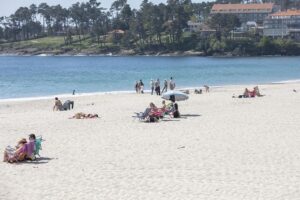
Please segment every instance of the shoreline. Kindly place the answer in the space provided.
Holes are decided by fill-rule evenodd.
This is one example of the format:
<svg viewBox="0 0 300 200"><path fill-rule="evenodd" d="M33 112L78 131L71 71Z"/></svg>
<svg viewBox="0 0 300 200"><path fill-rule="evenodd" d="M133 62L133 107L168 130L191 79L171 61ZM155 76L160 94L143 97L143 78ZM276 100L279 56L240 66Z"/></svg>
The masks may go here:
<svg viewBox="0 0 300 200"><path fill-rule="evenodd" d="M299 55L231 55L227 54L221 55L199 55L202 53L198 52L191 53L183 52L179 52L161 53L159 52L155 54L150 53L150 54L144 53L146 54L116 54L112 53L102 54L90 54L86 53L66 54L55 54L47 53L33 54L13 53L0 53L0 57L197 57L218 58L241 58L262 57L300 57Z"/></svg>
<svg viewBox="0 0 300 200"><path fill-rule="evenodd" d="M0 99L0 103L11 102L26 102L31 101L48 100L56 98L54 97L65 98L76 98L92 96L109 95L133 94L137 93L133 90L125 90L123 91L117 91L97 92L87 92L79 93L74 95L65 93L66 94L60 94L50 95L31 97L26 97L8 98ZM291 84L295 84L300 83L300 79L295 79L291 80L285 80L266 83L253 83L243 84L213 85L208 86L213 89L223 89L235 87L244 87L250 85L254 85L252 86L259 85L278 85L283 84L281 85ZM191 86L189 87L183 87L175 89L177 90L189 90L193 94L193 90L201 88L203 89L203 86ZM148 90L144 90L144 94L148 94L152 91Z"/></svg>

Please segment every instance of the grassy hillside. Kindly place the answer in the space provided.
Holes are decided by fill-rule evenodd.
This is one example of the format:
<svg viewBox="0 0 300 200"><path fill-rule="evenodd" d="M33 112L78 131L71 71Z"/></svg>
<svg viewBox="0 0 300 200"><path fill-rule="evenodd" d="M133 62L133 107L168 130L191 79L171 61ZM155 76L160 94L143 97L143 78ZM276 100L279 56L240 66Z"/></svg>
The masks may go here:
<svg viewBox="0 0 300 200"><path fill-rule="evenodd" d="M47 37L29 40L17 42L6 43L0 44L0 52L5 53L28 54L38 54L43 53L60 54L67 53L71 54L84 53L105 53L109 49L113 49L113 45L110 43L105 43L105 46L97 43L87 36L80 39L82 39L80 42L78 36L73 36L73 43L69 45L65 45L65 41L63 36L56 36L54 37Z"/></svg>

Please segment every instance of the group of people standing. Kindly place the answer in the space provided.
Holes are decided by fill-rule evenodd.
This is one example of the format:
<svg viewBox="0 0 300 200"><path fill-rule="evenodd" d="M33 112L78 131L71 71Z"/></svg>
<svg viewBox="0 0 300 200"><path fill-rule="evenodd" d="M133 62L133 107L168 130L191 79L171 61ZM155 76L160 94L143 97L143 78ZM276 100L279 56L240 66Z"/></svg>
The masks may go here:
<svg viewBox="0 0 300 200"><path fill-rule="evenodd" d="M151 95L153 95L155 91L156 96L157 95L161 95L163 93L168 91L169 90L174 90L176 86L175 81L174 83L173 77L170 77L170 81L164 80L163 84L163 88L161 90L161 86L160 79L158 78L155 80L151 79L150 84L151 91ZM142 80L138 81L136 81L135 87L136 93L144 93L144 84Z"/></svg>

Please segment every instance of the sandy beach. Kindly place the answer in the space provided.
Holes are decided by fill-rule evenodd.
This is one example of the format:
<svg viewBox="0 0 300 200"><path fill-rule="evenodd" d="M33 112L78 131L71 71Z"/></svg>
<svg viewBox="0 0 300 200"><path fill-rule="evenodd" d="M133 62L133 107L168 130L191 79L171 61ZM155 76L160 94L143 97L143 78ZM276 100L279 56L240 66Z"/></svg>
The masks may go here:
<svg viewBox="0 0 300 200"><path fill-rule="evenodd" d="M200 199L213 200L300 200L300 194L300 83L259 85L263 97L244 99L232 98L233 94L242 94L245 87L251 88L255 85L221 87L200 95L190 94L190 100L178 103L182 118L178 119L168 118L157 123L143 123L132 117L135 112L143 111L151 101L160 106L162 99L158 96L130 94L109 94L67 98L76 101L74 110L62 112L52 112L53 99L22 101L0 101L0 150L3 151L7 145L15 145L17 141L31 133L43 136L45 140L39 161L14 164L0 162L0 200L81 200L85 199L122 200L184 200ZM67 119L78 112L95 113L101 115L100 119Z"/></svg>

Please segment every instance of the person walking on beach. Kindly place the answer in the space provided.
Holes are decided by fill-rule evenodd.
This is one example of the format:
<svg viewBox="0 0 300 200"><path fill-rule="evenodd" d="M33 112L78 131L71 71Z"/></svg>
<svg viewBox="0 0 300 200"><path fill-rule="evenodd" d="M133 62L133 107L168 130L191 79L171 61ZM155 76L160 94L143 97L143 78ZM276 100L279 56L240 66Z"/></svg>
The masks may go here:
<svg viewBox="0 0 300 200"><path fill-rule="evenodd" d="M151 79L150 84L151 91L151 95L153 95L155 84L153 80L154 79Z"/></svg>
<svg viewBox="0 0 300 200"><path fill-rule="evenodd" d="M155 90L157 95L160 95L160 81L158 78L155 83Z"/></svg>
<svg viewBox="0 0 300 200"><path fill-rule="evenodd" d="M168 84L167 80L164 80L164 86L161 92L162 93L164 93L164 91L167 92L168 88Z"/></svg>
<svg viewBox="0 0 300 200"><path fill-rule="evenodd" d="M204 85L204 86L206 93L209 93L210 89L208 85Z"/></svg>
<svg viewBox="0 0 300 200"><path fill-rule="evenodd" d="M172 76L171 78L170 76L169 86L170 90L174 90L176 86L175 83Z"/></svg>
<svg viewBox="0 0 300 200"><path fill-rule="evenodd" d="M144 84L141 79L139 83L139 87L140 93L142 93L143 95L144 91Z"/></svg>
<svg viewBox="0 0 300 200"><path fill-rule="evenodd" d="M135 86L136 93L139 93L139 85L138 81L136 81Z"/></svg>

